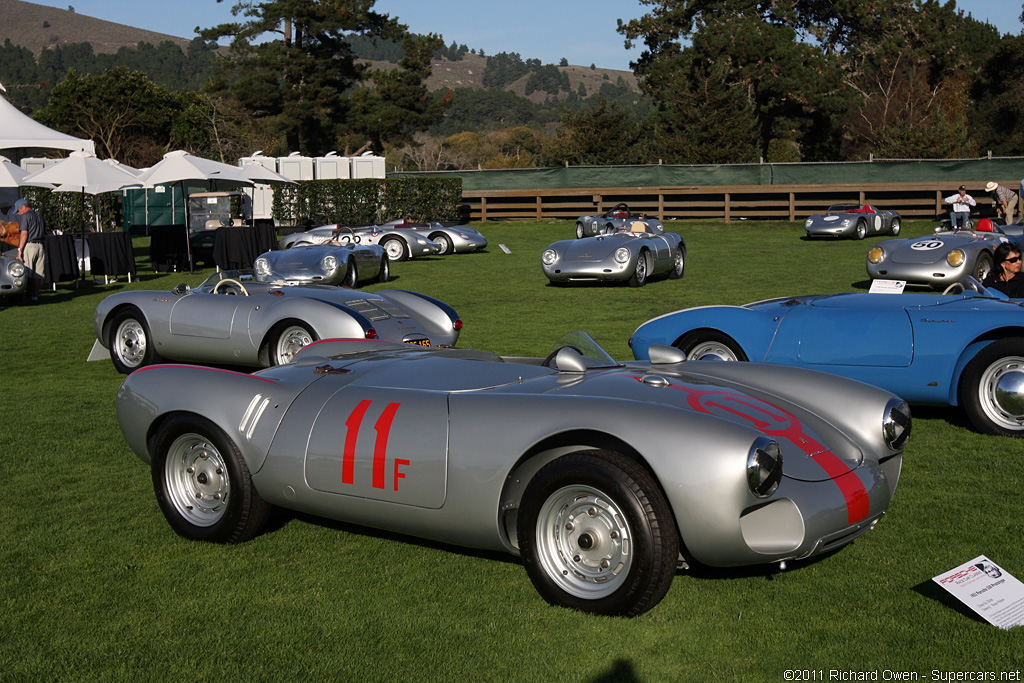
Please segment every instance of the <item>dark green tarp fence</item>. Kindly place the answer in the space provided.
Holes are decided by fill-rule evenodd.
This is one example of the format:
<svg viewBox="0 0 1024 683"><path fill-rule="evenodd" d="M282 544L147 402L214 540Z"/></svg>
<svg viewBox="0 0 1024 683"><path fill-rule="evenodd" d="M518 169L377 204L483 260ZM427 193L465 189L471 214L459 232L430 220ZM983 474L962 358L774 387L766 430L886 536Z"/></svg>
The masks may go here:
<svg viewBox="0 0 1024 683"><path fill-rule="evenodd" d="M719 165L662 165L595 167L590 166L530 169L475 170L451 172L393 173L387 177L462 177L464 191L575 188L690 186L771 185L805 184L809 185L855 183L872 184L896 182L949 182L954 185L964 182L984 182L995 179L1001 181L1024 178L1024 158L987 158L972 160L878 160L861 162Z"/></svg>

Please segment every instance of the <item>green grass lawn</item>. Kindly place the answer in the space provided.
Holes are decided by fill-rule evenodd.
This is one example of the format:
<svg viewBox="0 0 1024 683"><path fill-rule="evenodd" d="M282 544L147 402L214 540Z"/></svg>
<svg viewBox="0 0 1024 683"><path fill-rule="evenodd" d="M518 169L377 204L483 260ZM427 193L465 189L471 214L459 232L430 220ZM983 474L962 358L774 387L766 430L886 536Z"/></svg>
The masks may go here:
<svg viewBox="0 0 1024 683"><path fill-rule="evenodd" d="M146 273L146 240L138 240L141 281L44 291L41 306L0 309L3 401L0 422L0 681L263 680L783 681L786 669L831 671L914 672L927 681L934 671L1012 672L1024 668L1024 629L998 630L951 603L929 579L982 553L1024 579L1022 500L1024 441L979 435L955 409L915 406L915 423L897 496L877 529L835 553L778 572L772 567L679 572L664 602L638 619L601 618L549 606L539 597L516 558L435 544L317 519L280 515L273 529L249 543L228 547L184 541L173 533L156 506L148 469L128 449L116 424L113 401L121 378L108 361L85 363L93 341L93 310L105 295L130 288L167 290L182 281L197 286L209 272L162 275ZM655 280L642 289L603 286L551 287L542 273L539 254L548 243L573 236L572 221L478 224L491 244L485 253L394 263L392 287L421 291L453 304L466 324L459 345L518 355L545 355L558 335L584 328L616 358L630 357L626 340L639 324L656 315L694 305L747 302L774 296L866 290L865 255L872 241L805 241L801 223L699 222L676 224L690 251L684 278ZM910 222L903 235L927 234L933 223Z"/></svg>

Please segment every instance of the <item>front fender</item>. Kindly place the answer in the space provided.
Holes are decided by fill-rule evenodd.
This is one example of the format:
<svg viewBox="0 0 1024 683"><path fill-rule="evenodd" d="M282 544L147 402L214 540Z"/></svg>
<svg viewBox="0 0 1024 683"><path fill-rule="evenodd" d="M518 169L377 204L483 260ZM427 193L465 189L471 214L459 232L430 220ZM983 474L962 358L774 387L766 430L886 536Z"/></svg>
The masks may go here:
<svg viewBox="0 0 1024 683"><path fill-rule="evenodd" d="M262 467L271 442L285 413L297 393L294 389L287 389L274 379L219 369L184 365L154 365L137 370L123 382L117 393L116 411L121 430L130 447L147 465L152 463L151 443L162 421L174 413L189 413L202 416L216 423L238 447L251 472L255 473Z"/></svg>
<svg viewBox="0 0 1024 683"><path fill-rule="evenodd" d="M636 360L649 360L648 348L654 343L675 346L689 332L700 329L719 331L729 336L737 342L750 361L763 360L769 349L779 321L759 311L740 306L705 306L676 311L648 321L639 326L630 339L630 344Z"/></svg>

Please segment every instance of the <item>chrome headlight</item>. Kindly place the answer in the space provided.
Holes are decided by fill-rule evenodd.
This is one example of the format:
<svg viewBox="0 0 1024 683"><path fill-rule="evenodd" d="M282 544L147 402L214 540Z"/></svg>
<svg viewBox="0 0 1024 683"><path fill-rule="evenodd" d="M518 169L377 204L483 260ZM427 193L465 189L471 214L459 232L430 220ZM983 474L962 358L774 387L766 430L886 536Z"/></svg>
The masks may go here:
<svg viewBox="0 0 1024 683"><path fill-rule="evenodd" d="M12 260L8 267L8 271L11 276L17 278L23 276L25 272L25 267L23 263L16 260Z"/></svg>
<svg viewBox="0 0 1024 683"><path fill-rule="evenodd" d="M330 272L336 269L338 264L337 259L333 254L327 254L321 261L321 268L326 272Z"/></svg>
<svg viewBox="0 0 1024 683"><path fill-rule="evenodd" d="M781 449L777 442L765 436L756 439L749 452L747 460L747 483L752 493L759 497L768 497L778 488L782 475L783 459Z"/></svg>
<svg viewBox="0 0 1024 683"><path fill-rule="evenodd" d="M890 449L897 450L903 448L911 432L911 414L908 404L904 400L894 397L888 401L883 413L882 424L883 437L886 444Z"/></svg>
<svg viewBox="0 0 1024 683"><path fill-rule="evenodd" d="M852 222L852 219L848 218L845 218L841 220L840 225L841 227L845 227L849 226Z"/></svg>
<svg viewBox="0 0 1024 683"><path fill-rule="evenodd" d="M423 245L427 245L428 241L427 239L417 236L415 238L418 244Z"/></svg>
<svg viewBox="0 0 1024 683"><path fill-rule="evenodd" d="M812 219L808 218L805 222L805 228L810 228L812 224Z"/></svg>
<svg viewBox="0 0 1024 683"><path fill-rule="evenodd" d="M542 260L543 264L549 266L555 263L557 259L557 253L552 249L548 249L543 252L542 256Z"/></svg>
<svg viewBox="0 0 1024 683"><path fill-rule="evenodd" d="M629 261L630 257L630 250L626 247L621 247L616 250L614 256L614 260L619 263L625 263Z"/></svg>
<svg viewBox="0 0 1024 683"><path fill-rule="evenodd" d="M254 266L257 275L263 277L269 276L271 272L269 261L264 256L256 259Z"/></svg>
<svg viewBox="0 0 1024 683"><path fill-rule="evenodd" d="M879 246L874 246L869 252L867 257L869 262L873 264L877 264L883 261L885 256L885 253L883 248Z"/></svg>
<svg viewBox="0 0 1024 683"><path fill-rule="evenodd" d="M948 253L945 261L952 267L960 267L966 260L966 253L960 249L955 249Z"/></svg>

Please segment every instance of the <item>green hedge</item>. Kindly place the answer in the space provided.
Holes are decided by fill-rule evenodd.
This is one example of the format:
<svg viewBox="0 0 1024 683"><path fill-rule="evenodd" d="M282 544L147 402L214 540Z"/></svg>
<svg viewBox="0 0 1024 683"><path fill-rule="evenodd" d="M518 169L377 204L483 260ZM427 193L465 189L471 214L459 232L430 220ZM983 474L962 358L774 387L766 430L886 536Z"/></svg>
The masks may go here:
<svg viewBox="0 0 1024 683"><path fill-rule="evenodd" d="M458 208L462 198L462 182L460 178L389 178L385 179L325 180L301 181L294 185L275 187L272 215L280 223L324 225L334 223L351 224L373 224L401 218L417 221L450 221L458 219Z"/></svg>
<svg viewBox="0 0 1024 683"><path fill-rule="evenodd" d="M80 231L83 223L83 203L84 209L85 221L91 230L95 230L98 216L100 231L112 231L122 229L121 193L107 193L96 196L73 192L54 192L48 189L29 187L22 187L23 194L30 205L43 219L48 230Z"/></svg>

